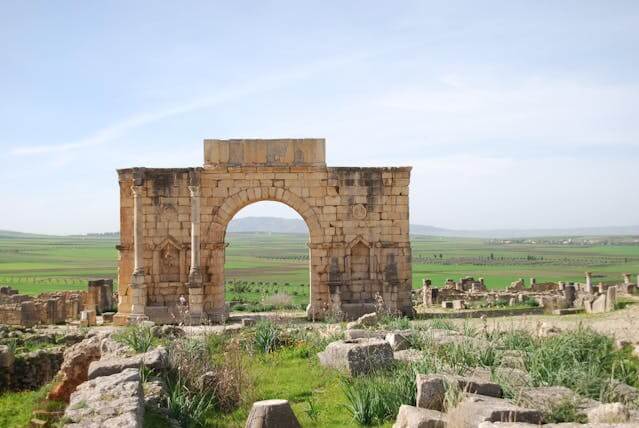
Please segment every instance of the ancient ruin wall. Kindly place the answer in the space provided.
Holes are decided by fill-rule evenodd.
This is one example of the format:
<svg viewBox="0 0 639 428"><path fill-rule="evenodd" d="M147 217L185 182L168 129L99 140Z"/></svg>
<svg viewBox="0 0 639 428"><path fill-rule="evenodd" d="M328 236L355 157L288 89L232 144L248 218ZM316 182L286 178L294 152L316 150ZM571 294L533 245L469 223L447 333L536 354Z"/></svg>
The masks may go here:
<svg viewBox="0 0 639 428"><path fill-rule="evenodd" d="M119 297L118 316L143 315L155 320L169 322L180 295L188 296L191 315L205 314L217 321L225 318L224 284L225 235L228 223L241 208L254 202L266 200L282 202L297 211L309 228L310 286L309 317L321 317L327 310L340 311L353 316L372 310L380 297L389 309L411 315L411 257L408 202L410 167L387 168L327 167L324 161L324 140L300 140L205 140L205 167L160 169L136 168L119 170L121 210L121 236L119 270ZM138 269L135 276L136 224L139 242ZM190 253L195 240L196 256Z"/></svg>

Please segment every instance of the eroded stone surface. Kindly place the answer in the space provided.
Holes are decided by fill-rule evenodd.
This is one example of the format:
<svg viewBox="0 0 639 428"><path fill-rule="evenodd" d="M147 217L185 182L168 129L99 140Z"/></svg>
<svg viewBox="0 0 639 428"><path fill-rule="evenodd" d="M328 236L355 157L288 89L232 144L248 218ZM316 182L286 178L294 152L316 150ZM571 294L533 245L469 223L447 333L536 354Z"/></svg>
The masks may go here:
<svg viewBox="0 0 639 428"><path fill-rule="evenodd" d="M87 380L88 370L90 363L100 358L101 354L100 348L101 338L97 336L93 336L78 343L65 350L63 360L59 374L59 382L54 386L49 394L49 399L68 402L71 394L76 388L79 385Z"/></svg>
<svg viewBox="0 0 639 428"><path fill-rule="evenodd" d="M505 400L497 398L477 395L470 395L463 400L453 409L448 412L448 422L454 421L455 428L474 428L478 427L480 423L485 421L492 422L522 422L540 425L543 421L543 414L538 410L523 408L515 405Z"/></svg>
<svg viewBox="0 0 639 428"><path fill-rule="evenodd" d="M279 400L278 399L255 402L252 407L245 426L247 428L300 428L300 425L287 400Z"/></svg>
<svg viewBox="0 0 639 428"><path fill-rule="evenodd" d="M384 340L376 339L358 339L333 342L329 344L323 352L318 353L319 360L321 365L337 369L354 376L370 373L370 372L388 367L393 363L393 352L389 343Z"/></svg>
<svg viewBox="0 0 639 428"><path fill-rule="evenodd" d="M165 367L167 358L167 350L163 347L158 347L144 354L140 354L125 358L112 357L108 358L103 358L97 361L91 362L88 371L88 379L93 379L102 376L106 376L121 372L125 369L132 368L139 368L143 366L148 368L157 370Z"/></svg>
<svg viewBox="0 0 639 428"><path fill-rule="evenodd" d="M438 411L425 409L407 405L402 405L399 410L396 421L393 426L393 428L446 428L446 415Z"/></svg>
<svg viewBox="0 0 639 428"><path fill-rule="evenodd" d="M143 426L144 402L142 389L140 381L139 369L129 368L119 373L90 380L80 385L75 392L71 395L69 405L65 411L65 420L69 422L64 426L76 428L96 428L100 427L109 428L135 428Z"/></svg>

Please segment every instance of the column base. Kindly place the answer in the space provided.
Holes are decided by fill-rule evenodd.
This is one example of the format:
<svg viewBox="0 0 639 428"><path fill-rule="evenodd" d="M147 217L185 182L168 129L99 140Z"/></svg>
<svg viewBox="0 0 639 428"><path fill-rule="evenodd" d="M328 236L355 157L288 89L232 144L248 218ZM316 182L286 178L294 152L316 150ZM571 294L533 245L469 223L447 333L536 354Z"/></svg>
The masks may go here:
<svg viewBox="0 0 639 428"><path fill-rule="evenodd" d="M126 319L127 321L127 325L137 325L142 323L145 321L149 321L149 317L147 315L143 314L129 314Z"/></svg>

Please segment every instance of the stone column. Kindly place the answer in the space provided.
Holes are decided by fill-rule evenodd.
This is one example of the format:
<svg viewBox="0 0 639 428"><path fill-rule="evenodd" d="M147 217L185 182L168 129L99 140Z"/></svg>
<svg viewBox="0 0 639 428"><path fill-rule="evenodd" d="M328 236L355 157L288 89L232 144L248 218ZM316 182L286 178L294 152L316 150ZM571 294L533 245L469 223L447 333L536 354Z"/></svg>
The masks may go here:
<svg viewBox="0 0 639 428"><path fill-rule="evenodd" d="M591 272L587 272L585 273L586 277L586 287L585 292L589 294L592 294L593 292L592 279L592 274Z"/></svg>
<svg viewBox="0 0 639 428"><path fill-rule="evenodd" d="M189 310L192 320L196 321L197 318L201 318L203 314L203 279L200 267L200 186L193 185L188 187L191 199L191 259L188 283L189 299Z"/></svg>
<svg viewBox="0 0 639 428"><path fill-rule="evenodd" d="M146 300L146 294L144 264L144 239L143 234L144 222L144 218L142 206L142 200L143 186L135 185L131 187L134 200L134 262L134 268L130 284L132 304L129 320L135 322L148 319L145 314Z"/></svg>
<svg viewBox="0 0 639 428"><path fill-rule="evenodd" d="M629 273L624 273L623 276L624 280L624 284L626 284L627 285L631 283L631 274Z"/></svg>

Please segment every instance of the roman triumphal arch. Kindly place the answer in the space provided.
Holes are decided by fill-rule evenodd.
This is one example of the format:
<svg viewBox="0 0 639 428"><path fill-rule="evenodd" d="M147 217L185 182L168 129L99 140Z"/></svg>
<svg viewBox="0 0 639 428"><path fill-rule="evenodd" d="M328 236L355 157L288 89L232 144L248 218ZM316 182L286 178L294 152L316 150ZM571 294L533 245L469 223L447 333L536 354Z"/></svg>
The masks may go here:
<svg viewBox="0 0 639 428"><path fill-rule="evenodd" d="M327 167L325 163L325 141L321 139L280 139L276 140L204 140L204 166L193 168L134 168L118 170L120 189L119 301L116 322L123 324L133 320L149 319L159 323L177 322L186 317L195 322L206 319L220 323L227 317L224 295L225 234L228 223L241 208L254 202L266 200L282 202L297 211L305 221L309 229L310 297L307 313L309 318L321 318L328 312L342 314L351 318L373 311L381 305L391 311L411 316L411 250L409 238L409 191L410 167L375 168L363 167Z"/></svg>

